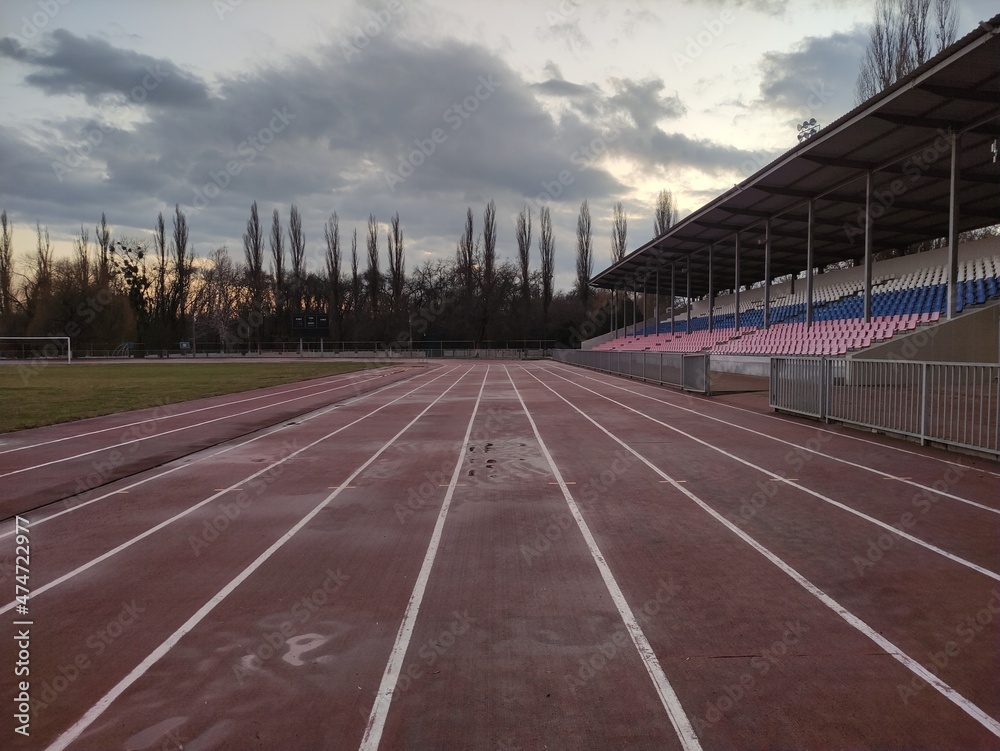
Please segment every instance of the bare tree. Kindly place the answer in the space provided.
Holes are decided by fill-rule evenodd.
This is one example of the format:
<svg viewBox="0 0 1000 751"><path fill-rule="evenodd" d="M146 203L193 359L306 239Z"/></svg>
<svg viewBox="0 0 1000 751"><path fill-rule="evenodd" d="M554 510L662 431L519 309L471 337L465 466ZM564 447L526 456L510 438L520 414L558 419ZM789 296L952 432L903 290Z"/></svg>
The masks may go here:
<svg viewBox="0 0 1000 751"><path fill-rule="evenodd" d="M934 16L935 22L933 35L934 39L934 48L939 51L953 44L957 37L959 22L957 7L952 0L934 0Z"/></svg>
<svg viewBox="0 0 1000 751"><path fill-rule="evenodd" d="M589 301L590 293L590 279L593 272L592 233L592 224L588 201L584 200L581 205L577 223L577 256L576 265L578 294L585 310Z"/></svg>
<svg viewBox="0 0 1000 751"><path fill-rule="evenodd" d="M281 228L279 210L275 208L272 214L272 225L270 239L270 245L272 261L272 270L274 286L275 310L279 316L283 313L287 296L285 274L283 232Z"/></svg>
<svg viewBox="0 0 1000 751"><path fill-rule="evenodd" d="M12 237L12 225L8 223L8 218L5 209L0 215L0 316L7 318L13 314L15 300L13 292L14 264Z"/></svg>
<svg viewBox="0 0 1000 751"><path fill-rule="evenodd" d="M326 224L324 230L326 245L326 263L328 292L330 308L336 327L334 334L337 339L342 338L342 329L341 324L343 316L341 286L341 252L339 234L339 218L335 211Z"/></svg>
<svg viewBox="0 0 1000 751"><path fill-rule="evenodd" d="M955 41L958 25L958 11L953 0L876 0L874 20L869 30L869 39L856 82L856 100L861 103L888 87Z"/></svg>
<svg viewBox="0 0 1000 751"><path fill-rule="evenodd" d="M393 311L397 313L402 310L406 279L405 272L405 260L403 234L401 230L399 215L397 211L390 221L390 227L387 233L389 268L389 281Z"/></svg>
<svg viewBox="0 0 1000 751"><path fill-rule="evenodd" d="M627 216L622 203L618 201L613 208L612 243L612 263L616 263L622 260L625 256L627 240Z"/></svg>
<svg viewBox="0 0 1000 751"><path fill-rule="evenodd" d="M155 320L165 324L167 313L167 290L166 286L167 278L167 242L165 232L165 224L162 212L159 212L154 230L154 249L156 256L155 261L156 265L154 271L154 294L153 315Z"/></svg>
<svg viewBox="0 0 1000 751"><path fill-rule="evenodd" d="M530 297L530 251L532 228L530 207L525 207L518 214L516 226L516 236L518 248L520 279L520 288L522 300L526 307Z"/></svg>
<svg viewBox="0 0 1000 751"><path fill-rule="evenodd" d="M368 283L369 307L374 320L378 315L378 299L381 291L382 279L380 271L378 245L378 223L374 215L370 213L368 223L367 251L368 257L367 279Z"/></svg>
<svg viewBox="0 0 1000 751"><path fill-rule="evenodd" d="M172 245L174 253L173 266L173 274L169 296L169 310L178 335L184 336L186 328L186 313L193 272L193 252L188 251L189 230L185 214L179 209L179 204L175 204L175 213L173 223L173 240Z"/></svg>
<svg viewBox="0 0 1000 751"><path fill-rule="evenodd" d="M459 269L463 279L466 293L470 299L475 293L475 272L478 250L478 245L474 237L474 221L471 206L467 211L465 228L458 244L458 261Z"/></svg>
<svg viewBox="0 0 1000 751"><path fill-rule="evenodd" d="M293 309L297 311L301 308L306 271L305 254L305 236L302 227L301 216L296 206L292 204L290 211L289 226L289 244L291 265L292 299Z"/></svg>
<svg viewBox="0 0 1000 751"><path fill-rule="evenodd" d="M483 219L482 251L480 283L482 290L481 308L482 312L479 338L480 342L485 338L493 313L496 279L496 244L497 240L496 209L495 203L491 198L484 210Z"/></svg>
<svg viewBox="0 0 1000 751"><path fill-rule="evenodd" d="M90 272L91 270L89 252L89 233L81 224L80 235L74 243L74 269L75 281L80 290L88 290L90 286L91 276Z"/></svg>
<svg viewBox="0 0 1000 751"><path fill-rule="evenodd" d="M540 224L539 247L541 261L543 314L547 322L549 307L552 301L553 293L554 260L555 246L551 217L548 206L541 208L540 215Z"/></svg>
<svg viewBox="0 0 1000 751"><path fill-rule="evenodd" d="M111 253L112 240L110 230L107 223L105 214L102 212L100 223L95 229L95 238L99 249L97 274L99 286L104 287L109 283L111 276L111 266L112 262Z"/></svg>
<svg viewBox="0 0 1000 751"><path fill-rule="evenodd" d="M263 259L264 252L262 227L259 217L257 202L253 201L251 208L250 218L247 223L247 231L243 235L243 239L247 277L250 290L252 310L259 315L262 311L264 284Z"/></svg>
<svg viewBox="0 0 1000 751"><path fill-rule="evenodd" d="M352 313L356 330L361 308L361 277L359 272L358 255L357 229L354 227L352 236L351 253L351 273Z"/></svg>
<svg viewBox="0 0 1000 751"><path fill-rule="evenodd" d="M655 214L654 237L658 237L666 232L676 222L676 212L673 195L668 189L662 189L658 194L656 203ZM619 202L618 206L622 206Z"/></svg>

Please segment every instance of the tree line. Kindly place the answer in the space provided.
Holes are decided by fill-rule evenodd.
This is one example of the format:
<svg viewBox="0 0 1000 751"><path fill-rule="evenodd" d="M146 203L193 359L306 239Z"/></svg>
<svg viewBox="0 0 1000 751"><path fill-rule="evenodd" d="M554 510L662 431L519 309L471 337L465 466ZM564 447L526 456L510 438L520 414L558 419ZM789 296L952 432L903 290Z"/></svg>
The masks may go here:
<svg viewBox="0 0 1000 751"><path fill-rule="evenodd" d="M168 221L160 211L149 236L115 235L103 213L93 235L82 225L70 257L54 259L47 228L36 223L35 247L15 262L13 229L5 211L0 214L0 336L71 336L74 349L114 350L126 341L153 351L177 348L182 341L193 341L197 347L248 352L269 343L296 341L292 315L312 311L329 314L329 328L320 335L332 342L359 342L418 348L427 342L462 341L474 344L521 340L545 340L577 345L579 324L599 308L609 308L611 296L590 287L595 247L588 201L581 204L577 225L577 276L575 288L565 293L554 288L556 245L550 209L543 206L536 217L527 205L513 218L514 259L498 256L500 228L492 199L479 214L468 207L453 257L426 261L408 269L406 240L398 211L384 224L371 214L360 238L356 226L343 231L336 211L324 222L320 265L309 269L306 238L299 209L292 204L285 223L279 208L273 208L268 226L254 200L242 238L242 255L222 245L198 260L190 243L187 216L177 205ZM620 201L613 207L612 260L623 258L627 241L627 216ZM663 231L673 222L673 197L665 190L658 196L656 233ZM630 317L632 301L619 300L619 314ZM610 329L609 309L599 332Z"/></svg>

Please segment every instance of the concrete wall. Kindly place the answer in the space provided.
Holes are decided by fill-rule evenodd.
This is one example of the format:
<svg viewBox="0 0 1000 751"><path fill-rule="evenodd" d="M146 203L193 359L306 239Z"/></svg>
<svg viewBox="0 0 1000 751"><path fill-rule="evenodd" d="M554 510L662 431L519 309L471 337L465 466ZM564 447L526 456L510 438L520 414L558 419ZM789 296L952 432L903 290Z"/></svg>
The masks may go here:
<svg viewBox="0 0 1000 751"><path fill-rule="evenodd" d="M735 373L739 374L768 377L770 373L770 357L765 356L711 354L711 372Z"/></svg>
<svg viewBox="0 0 1000 751"><path fill-rule="evenodd" d="M951 321L945 321L929 328L925 327L901 336L897 336L888 342L871 346L864 351L848 355L848 359L897 359L944 362L1000 363L1000 304L995 302L982 308L961 315Z"/></svg>

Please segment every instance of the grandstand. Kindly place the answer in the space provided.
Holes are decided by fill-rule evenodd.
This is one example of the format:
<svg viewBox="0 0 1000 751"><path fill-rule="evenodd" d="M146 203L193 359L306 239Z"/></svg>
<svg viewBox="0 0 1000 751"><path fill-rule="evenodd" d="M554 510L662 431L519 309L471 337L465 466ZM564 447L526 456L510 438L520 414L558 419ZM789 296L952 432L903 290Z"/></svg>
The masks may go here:
<svg viewBox="0 0 1000 751"><path fill-rule="evenodd" d="M997 144L1000 126L1000 16L994 17L884 90L592 278L593 286L610 290L618 311L623 294L635 300L686 300L685 311L653 316L645 322L613 320L611 334L584 342L583 350L706 353L725 359L779 355L886 356L886 343L929 326L948 331L954 346L941 349L936 359L971 362L999 362L998 321L975 311L994 309L1000 288L1000 243L993 237L960 246L960 235L1000 224L1000 169ZM875 258L935 242L944 247L876 263ZM986 322L987 335L976 334Z"/></svg>
<svg viewBox="0 0 1000 751"><path fill-rule="evenodd" d="M1000 225L1000 18L998 14L902 78L593 277L590 284L611 292L613 313L610 333L583 342L580 350L555 353L561 361L709 395L714 371L768 377L768 403L774 410L848 424L1000 458L1000 239L982 230ZM632 300L631 320L620 320L623 296ZM959 244L971 232L979 232L980 240ZM660 300L670 301L671 309L661 315ZM672 307L677 299L686 301L682 312ZM938 249L913 254L920 246Z"/></svg>
<svg viewBox="0 0 1000 751"><path fill-rule="evenodd" d="M846 268L814 276L813 325L807 323L807 301L802 277L771 286L769 325L765 328L763 286L740 293L740 328L736 328L736 294L714 297L710 304L707 298L693 304L690 320L686 312L659 321L643 322L631 329L623 329L618 337L591 347L596 350L621 351L703 352L750 355L841 355L863 351L894 336L937 323L947 312L947 283L946 248L874 264L871 320L864 321L863 268ZM975 309L1000 298L1000 241L992 239L961 245L958 272L959 294L956 299L956 313Z"/></svg>

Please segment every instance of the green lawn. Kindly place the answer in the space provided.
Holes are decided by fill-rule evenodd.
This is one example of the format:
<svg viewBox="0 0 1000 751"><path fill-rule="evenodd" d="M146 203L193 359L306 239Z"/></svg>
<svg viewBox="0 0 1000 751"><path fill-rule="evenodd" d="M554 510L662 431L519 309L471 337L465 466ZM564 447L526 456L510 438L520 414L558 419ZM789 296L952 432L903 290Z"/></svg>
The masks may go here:
<svg viewBox="0 0 1000 751"><path fill-rule="evenodd" d="M361 370L381 366L371 363L342 362L226 363L170 363L72 364L48 364L41 367L31 363L0 366L0 433L135 409L248 390Z"/></svg>

